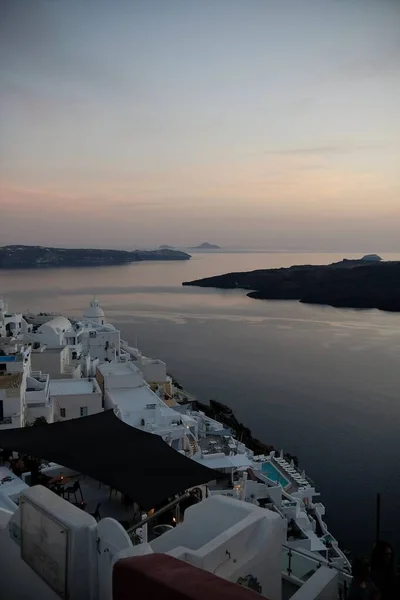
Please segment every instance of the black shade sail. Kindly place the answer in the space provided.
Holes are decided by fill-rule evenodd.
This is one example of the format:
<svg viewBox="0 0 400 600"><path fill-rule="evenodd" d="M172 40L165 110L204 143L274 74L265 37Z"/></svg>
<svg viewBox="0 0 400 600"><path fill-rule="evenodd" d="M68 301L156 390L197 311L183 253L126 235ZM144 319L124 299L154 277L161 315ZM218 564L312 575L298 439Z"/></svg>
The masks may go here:
<svg viewBox="0 0 400 600"><path fill-rule="evenodd" d="M220 478L222 473L203 466L184 456L164 442L160 436L144 432L121 421L111 409L99 414L51 424L0 431L0 447L57 463L86 475L118 490L132 499L142 508L148 510L166 499L191 487Z"/></svg>

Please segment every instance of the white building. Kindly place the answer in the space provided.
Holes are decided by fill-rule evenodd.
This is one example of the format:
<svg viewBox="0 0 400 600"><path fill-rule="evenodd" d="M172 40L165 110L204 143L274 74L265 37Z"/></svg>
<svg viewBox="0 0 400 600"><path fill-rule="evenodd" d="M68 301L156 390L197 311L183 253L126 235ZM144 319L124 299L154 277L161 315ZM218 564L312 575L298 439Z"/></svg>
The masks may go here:
<svg viewBox="0 0 400 600"><path fill-rule="evenodd" d="M30 344L27 344L20 340L9 338L0 339L0 373L23 373L25 378L30 373L31 367L31 348Z"/></svg>
<svg viewBox="0 0 400 600"><path fill-rule="evenodd" d="M134 361L135 364L141 372L145 380L150 386L153 391L160 390L167 396L172 397L173 392L172 379L167 374L167 364L159 359L149 358L143 355L138 348L131 347L126 341L121 340L121 360L125 360Z"/></svg>
<svg viewBox="0 0 400 600"><path fill-rule="evenodd" d="M0 344L0 429L25 426L25 404L27 381L28 376L31 371L31 347L20 342L9 338L4 338Z"/></svg>
<svg viewBox="0 0 400 600"><path fill-rule="evenodd" d="M96 380L77 378L73 379L68 369L74 370L74 366L66 362L69 348L65 346L54 349L44 347L43 352L32 351L32 345L8 338L4 338L4 343L0 345L0 428L23 427L34 422L36 418L43 417L50 423L56 420L75 418L96 413L103 410L102 394ZM50 375L40 369L31 369L31 362L32 356L38 356L43 360L39 363L34 361L36 366L47 370L47 366L51 367L57 378L50 380ZM80 376L80 364L77 368ZM69 379L59 378L63 375ZM62 367L64 372L59 373Z"/></svg>
<svg viewBox="0 0 400 600"><path fill-rule="evenodd" d="M84 354L89 354L94 359L98 359L101 361L114 361L119 360L120 350L120 331L110 324L101 325L89 321L78 323L80 330L78 339Z"/></svg>
<svg viewBox="0 0 400 600"><path fill-rule="evenodd" d="M189 424L192 420L187 415L182 415L167 406L159 396L153 392L144 380L140 371L132 362L124 363L105 363L98 366L96 378L104 394L104 409L113 409L119 418L131 426L162 436L175 449L184 451L191 455L192 451L187 435Z"/></svg>
<svg viewBox="0 0 400 600"><path fill-rule="evenodd" d="M31 330L32 327L26 322L21 313L13 313L9 312L8 305L4 299L0 298L0 337L17 337L21 335L21 333L25 333Z"/></svg>
<svg viewBox="0 0 400 600"><path fill-rule="evenodd" d="M99 305L98 299L94 297L91 301L89 307L86 308L83 314L83 319L90 321L96 324L105 325L105 316L104 312Z"/></svg>
<svg viewBox="0 0 400 600"><path fill-rule="evenodd" d="M50 379L48 374L40 371L32 371L30 376L27 377L26 383L25 406L25 418L26 424L33 424L36 418L44 417L48 423L53 422L53 409L50 398L49 391L49 387Z"/></svg>
<svg viewBox="0 0 400 600"><path fill-rule="evenodd" d="M66 420L90 415L103 411L103 405L102 394L96 379L60 379L50 381L49 391L50 395L50 400L53 406L54 421Z"/></svg>
<svg viewBox="0 0 400 600"><path fill-rule="evenodd" d="M43 600L57 600L61 594L79 600L113 600L113 583L117 582L126 595L140 586L156 568L159 580L182 590L193 577L205 596L237 597L243 600L260 597L272 600L337 600L349 586L351 577L331 567L322 558L318 560L300 551L293 552L289 564L284 544L284 521L272 511L225 497L211 497L186 509L183 523L150 542L134 545L127 532L112 517L96 522L92 516L41 486L26 489L18 482L6 482L14 492L20 486L19 506L14 509L0 508L0 554L2 558L2 595L9 600L39 598ZM37 559L38 555L52 558L49 568ZM125 569L132 569L132 577L125 571L121 577L122 558ZM146 554L147 571L140 566ZM258 595L248 587L258 590Z"/></svg>
<svg viewBox="0 0 400 600"><path fill-rule="evenodd" d="M68 345L76 345L78 343L76 332L75 332L71 322L66 318L62 316L58 316L41 325L33 335L33 339L35 339L39 342L49 347L54 347Z"/></svg>
<svg viewBox="0 0 400 600"><path fill-rule="evenodd" d="M103 363L98 366L97 370L96 377L101 389L104 393L113 389L130 388L136 388L144 385L142 374L136 365L131 362L121 362L117 363Z"/></svg>
<svg viewBox="0 0 400 600"><path fill-rule="evenodd" d="M68 346L62 346L50 347L35 342L32 347L31 360L33 371L46 371L52 379L69 378L81 378L82 372L82 360L74 359L70 356L70 350ZM85 368L83 371L85 373Z"/></svg>
<svg viewBox="0 0 400 600"><path fill-rule="evenodd" d="M101 362L106 361L118 361L120 356L120 332L113 325L106 323L105 314L99 304L99 301L94 297L83 313L83 318L79 325L82 329L79 339L84 353L89 354L93 359L97 359Z"/></svg>
<svg viewBox="0 0 400 600"><path fill-rule="evenodd" d="M22 373L15 373L11 374L3 374L0 378L0 429L22 427L25 423L25 414L24 410L25 392Z"/></svg>
<svg viewBox="0 0 400 600"><path fill-rule="evenodd" d="M0 344L0 428L22 427L33 422L38 417L45 417L48 422L52 422L53 416L49 395L49 375L39 370L31 370L32 346L21 341L8 339L7 343Z"/></svg>
<svg viewBox="0 0 400 600"><path fill-rule="evenodd" d="M70 362L78 359L83 355L89 355L94 359L98 359L101 361L114 361L119 359L120 351L120 332L112 324L99 324L91 320L74 322L74 323L61 315L50 320L38 327L36 331L29 336L29 339L49 348L54 348L62 346L68 346L70 351Z"/></svg>

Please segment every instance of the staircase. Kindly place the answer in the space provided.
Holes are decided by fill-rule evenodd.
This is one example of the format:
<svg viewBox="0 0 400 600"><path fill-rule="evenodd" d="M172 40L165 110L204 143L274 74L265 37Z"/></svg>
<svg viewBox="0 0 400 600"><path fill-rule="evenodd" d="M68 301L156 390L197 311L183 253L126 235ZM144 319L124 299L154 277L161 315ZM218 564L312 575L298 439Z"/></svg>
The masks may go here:
<svg viewBox="0 0 400 600"><path fill-rule="evenodd" d="M197 453L200 449L200 448L197 442L194 437L189 437L189 442L192 449L192 453L193 455Z"/></svg>

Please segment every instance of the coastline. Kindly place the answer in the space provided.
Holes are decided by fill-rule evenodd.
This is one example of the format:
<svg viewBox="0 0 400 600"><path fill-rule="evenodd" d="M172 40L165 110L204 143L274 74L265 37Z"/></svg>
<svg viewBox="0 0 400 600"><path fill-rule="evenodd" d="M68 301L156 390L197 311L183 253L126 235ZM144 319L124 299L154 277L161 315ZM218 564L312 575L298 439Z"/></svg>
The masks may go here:
<svg viewBox="0 0 400 600"><path fill-rule="evenodd" d="M190 281L184 281L181 286L189 286L222 289L243 289L249 298L261 300L292 300L307 304L327 305L335 308L374 309L389 312L400 312L400 261L369 262L362 260L345 260L327 265L298 265L282 268L259 269L254 271L232 272Z"/></svg>
<svg viewBox="0 0 400 600"><path fill-rule="evenodd" d="M190 260L191 256L184 252L172 249L144 250L136 250L130 251L109 249L87 248L63 248L16 245L0 247L0 268L5 270L82 267L117 266L146 261L173 261Z"/></svg>
<svg viewBox="0 0 400 600"><path fill-rule="evenodd" d="M212 399L209 400L209 404L197 400L192 394L188 393L174 377L170 374L174 387L182 392L182 401L177 400L179 404L192 404L194 409L202 412L207 416L225 425L233 431L237 440L243 443L257 455L262 454L268 455L271 451L278 451L273 445L265 443L257 438L253 437L251 430L245 425L238 420L233 410L227 405ZM298 456L285 452L284 457L288 462L293 461L297 468L299 465Z"/></svg>

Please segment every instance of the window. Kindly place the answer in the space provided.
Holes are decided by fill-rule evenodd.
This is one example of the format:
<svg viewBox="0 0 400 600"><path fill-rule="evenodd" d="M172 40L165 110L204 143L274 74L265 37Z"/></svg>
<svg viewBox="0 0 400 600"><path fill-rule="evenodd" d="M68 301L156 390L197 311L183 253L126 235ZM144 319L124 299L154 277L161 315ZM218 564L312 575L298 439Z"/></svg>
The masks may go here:
<svg viewBox="0 0 400 600"><path fill-rule="evenodd" d="M66 416L66 409L64 408L60 408L60 417L65 418Z"/></svg>
<svg viewBox="0 0 400 600"><path fill-rule="evenodd" d="M84 407L80 407L80 415L81 417L89 415L88 414L88 407L86 406L82 406Z"/></svg>

